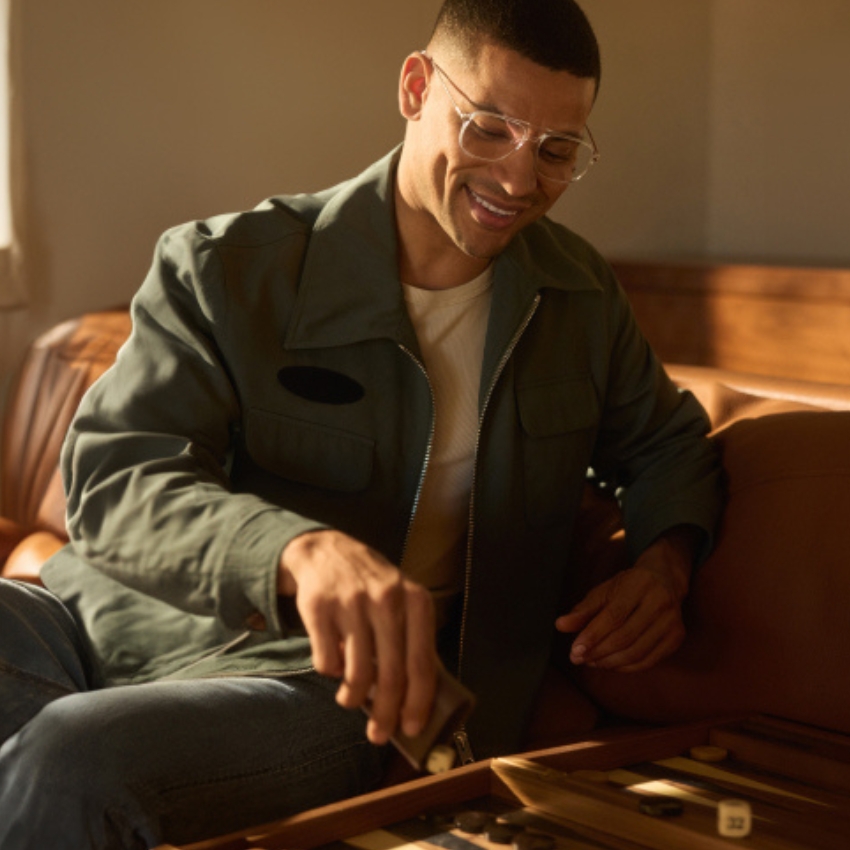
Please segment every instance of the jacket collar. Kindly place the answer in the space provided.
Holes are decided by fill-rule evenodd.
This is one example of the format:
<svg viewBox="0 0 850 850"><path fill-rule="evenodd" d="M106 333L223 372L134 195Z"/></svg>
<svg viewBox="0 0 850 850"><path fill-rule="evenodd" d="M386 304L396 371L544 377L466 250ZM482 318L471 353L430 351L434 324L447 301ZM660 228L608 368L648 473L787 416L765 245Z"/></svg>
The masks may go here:
<svg viewBox="0 0 850 850"><path fill-rule="evenodd" d="M394 182L400 146L357 177L320 195L284 201L309 213L311 205L320 204L309 236L295 307L285 340L287 349L332 347L385 337L417 350L416 338L406 310L397 268L397 240L394 217ZM568 253L552 232L553 224L537 222L518 235L496 261L494 268L494 305L500 304L498 312L508 315L524 311L539 290L549 288L571 291L600 288L590 271Z"/></svg>

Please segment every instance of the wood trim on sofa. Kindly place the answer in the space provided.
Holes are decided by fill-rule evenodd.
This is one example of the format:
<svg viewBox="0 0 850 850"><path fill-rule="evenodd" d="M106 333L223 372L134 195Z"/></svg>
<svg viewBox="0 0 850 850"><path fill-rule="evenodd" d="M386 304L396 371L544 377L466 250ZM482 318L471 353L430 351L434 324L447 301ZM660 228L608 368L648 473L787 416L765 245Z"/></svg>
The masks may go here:
<svg viewBox="0 0 850 850"><path fill-rule="evenodd" d="M618 261L612 264L634 308L638 323L663 362L707 366L754 374L834 384L850 384L850 269L800 268L753 265Z"/></svg>

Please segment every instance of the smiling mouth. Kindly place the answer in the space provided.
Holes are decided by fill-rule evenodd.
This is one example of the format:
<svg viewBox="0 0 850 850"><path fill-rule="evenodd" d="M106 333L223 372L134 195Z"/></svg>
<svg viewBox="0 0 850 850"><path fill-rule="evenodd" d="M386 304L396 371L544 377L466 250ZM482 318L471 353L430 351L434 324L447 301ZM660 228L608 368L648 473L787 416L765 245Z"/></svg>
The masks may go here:
<svg viewBox="0 0 850 850"><path fill-rule="evenodd" d="M519 210L507 210L497 206L491 202L486 200L468 186L466 188L476 203L480 205L485 209L493 214L501 217L505 219L510 219L518 215Z"/></svg>

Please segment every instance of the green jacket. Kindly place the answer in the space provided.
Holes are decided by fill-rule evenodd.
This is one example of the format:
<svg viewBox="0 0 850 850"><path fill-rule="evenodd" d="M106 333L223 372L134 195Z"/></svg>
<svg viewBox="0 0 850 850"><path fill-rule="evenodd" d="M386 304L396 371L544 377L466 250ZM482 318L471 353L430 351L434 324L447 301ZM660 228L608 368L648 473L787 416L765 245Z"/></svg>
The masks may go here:
<svg viewBox="0 0 850 850"><path fill-rule="evenodd" d="M69 433L62 457L72 544L44 568L45 583L71 606L89 636L104 685L188 676L291 675L310 669L309 644L295 616L283 611L275 594L279 554L293 536L319 527L338 527L400 562L429 453L433 424L432 395L398 280L392 191L396 151L355 179L319 194L274 198L252 211L178 227L162 236L151 271L132 304L133 332L114 365L87 394ZM622 490L628 538L636 555L669 526L688 522L711 534L719 508L717 459L705 436L708 420L692 396L676 391L644 341L612 272L596 252L577 236L546 218L523 231L496 262L479 400L481 416L472 501L464 599L447 646L448 661L479 700L467 730L477 756L515 749L548 657L561 592L573 566L566 561L572 531L588 468Z"/></svg>

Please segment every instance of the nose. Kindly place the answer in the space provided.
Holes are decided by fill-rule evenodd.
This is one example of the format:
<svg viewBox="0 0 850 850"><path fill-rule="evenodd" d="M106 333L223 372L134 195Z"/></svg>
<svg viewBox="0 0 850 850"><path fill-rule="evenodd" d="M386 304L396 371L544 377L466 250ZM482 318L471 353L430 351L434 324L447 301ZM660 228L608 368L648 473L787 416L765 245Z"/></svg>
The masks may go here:
<svg viewBox="0 0 850 850"><path fill-rule="evenodd" d="M524 142L506 158L494 163L494 176L508 195L516 197L523 197L529 195L536 189L538 182L535 147L532 143Z"/></svg>

